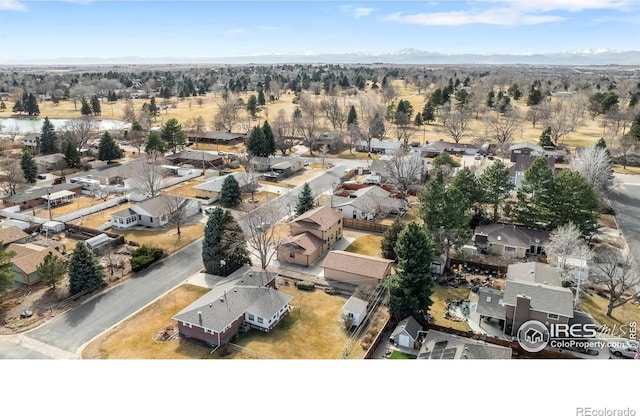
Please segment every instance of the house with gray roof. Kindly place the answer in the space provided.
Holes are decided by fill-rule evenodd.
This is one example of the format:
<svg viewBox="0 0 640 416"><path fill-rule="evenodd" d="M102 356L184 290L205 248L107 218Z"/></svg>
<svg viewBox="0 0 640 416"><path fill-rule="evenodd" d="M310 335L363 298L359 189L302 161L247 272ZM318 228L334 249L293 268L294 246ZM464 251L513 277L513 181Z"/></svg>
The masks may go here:
<svg viewBox="0 0 640 416"><path fill-rule="evenodd" d="M525 263L518 263L509 265L507 271L507 280L546 284L553 286L561 287L562 285L560 273L557 268L545 263L537 262L527 262Z"/></svg>
<svg viewBox="0 0 640 416"><path fill-rule="evenodd" d="M188 136L188 141L191 143L202 143L221 144L229 146L238 145L236 144L244 143L248 136L244 133L235 133L228 131L223 131L217 130L215 131L210 131L199 134L193 134Z"/></svg>
<svg viewBox="0 0 640 416"><path fill-rule="evenodd" d="M511 359L513 350L511 348L493 344L483 341L430 329L427 333L417 358L420 359Z"/></svg>
<svg viewBox="0 0 640 416"><path fill-rule="evenodd" d="M202 341L213 347L219 346L228 342L241 330L257 329L267 332L276 326L289 312L291 296L277 290L275 284L276 274L271 272L248 266L244 266L222 280L209 292L176 314L171 318L178 322L178 331L181 336Z"/></svg>
<svg viewBox="0 0 640 416"><path fill-rule="evenodd" d="M226 178L230 175L234 177L238 183L241 192L249 192L252 186L256 186L256 182L252 176L245 172L233 172L228 175L219 176L195 186L192 187L195 197L197 198L206 200L207 205L219 200L223 184Z"/></svg>
<svg viewBox="0 0 640 416"><path fill-rule="evenodd" d="M474 233L473 240L476 247L482 252L495 255L516 258L526 258L530 255L535 255L543 253L543 247L549 239L549 231L535 230L516 225L495 223L477 226Z"/></svg>
<svg viewBox="0 0 640 416"><path fill-rule="evenodd" d="M185 219L194 215L201 211L200 201L194 199L171 195L159 195L155 197L139 203L129 208L124 209L111 214L111 225L115 228L124 229L136 226L142 226L150 228L156 228L164 226L173 221L176 215L180 215Z"/></svg>
<svg viewBox="0 0 640 416"><path fill-rule="evenodd" d="M341 212L344 218L363 220L372 220L376 218L383 218L390 214L402 214L406 212L409 203L404 199L396 198L391 197L391 193L376 185L355 190L349 197L332 196L328 202L331 206Z"/></svg>
<svg viewBox="0 0 640 416"><path fill-rule="evenodd" d="M409 316L398 323L398 324L390 337L390 341L396 345L407 348L414 349L420 333L422 329L421 325L417 322L413 316Z"/></svg>
<svg viewBox="0 0 640 416"><path fill-rule="evenodd" d="M366 140L363 140L356 142L355 147L357 152L364 152L381 154L392 155L399 151L404 145L402 141L394 140L386 140L372 139L369 145Z"/></svg>

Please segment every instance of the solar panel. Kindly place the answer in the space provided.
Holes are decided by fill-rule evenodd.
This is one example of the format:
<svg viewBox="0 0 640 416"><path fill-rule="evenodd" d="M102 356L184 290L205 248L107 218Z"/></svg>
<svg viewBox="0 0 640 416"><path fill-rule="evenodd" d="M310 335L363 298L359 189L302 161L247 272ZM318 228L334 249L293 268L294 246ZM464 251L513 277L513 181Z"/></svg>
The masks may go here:
<svg viewBox="0 0 640 416"><path fill-rule="evenodd" d="M432 359L441 359L444 352L446 348L447 342L448 341L441 341L436 343L430 357Z"/></svg>

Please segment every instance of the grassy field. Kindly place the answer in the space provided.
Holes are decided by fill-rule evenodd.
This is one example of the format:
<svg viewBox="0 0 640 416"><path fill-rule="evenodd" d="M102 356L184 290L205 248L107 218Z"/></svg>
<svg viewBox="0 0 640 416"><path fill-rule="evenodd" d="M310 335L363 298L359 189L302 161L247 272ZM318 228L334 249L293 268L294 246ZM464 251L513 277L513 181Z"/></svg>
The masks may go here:
<svg viewBox="0 0 640 416"><path fill-rule="evenodd" d="M608 300L595 294L583 294L581 298L581 304L582 310L590 314L599 325L606 325L610 328L618 328L622 325L628 326L630 322L640 322L640 306L634 305L632 301L624 305L614 309L610 318L606 314Z"/></svg>
<svg viewBox="0 0 640 416"><path fill-rule="evenodd" d="M389 359L415 359L418 358L414 355L406 353L396 350L394 350L390 356Z"/></svg>
<svg viewBox="0 0 640 416"><path fill-rule="evenodd" d="M124 230L110 229L112 233L123 235L127 241L133 241L141 245L153 246L161 248L167 253L172 253L202 237L204 232L204 224L200 223L181 225L181 234L178 236L176 227L160 230Z"/></svg>
<svg viewBox="0 0 640 416"><path fill-rule="evenodd" d="M379 255L381 251L381 247L382 235L366 235L358 238L351 243L345 250L345 251L367 255L374 256Z"/></svg>
<svg viewBox="0 0 640 416"><path fill-rule="evenodd" d="M465 322L456 322L443 318L447 310L446 301L456 299L466 299L469 297L470 289L465 287L463 288L458 288L446 287L436 284L431 298L433 303L430 309L430 314L432 315L433 319L432 323L438 325L452 328L463 331L469 331L470 329L469 325Z"/></svg>

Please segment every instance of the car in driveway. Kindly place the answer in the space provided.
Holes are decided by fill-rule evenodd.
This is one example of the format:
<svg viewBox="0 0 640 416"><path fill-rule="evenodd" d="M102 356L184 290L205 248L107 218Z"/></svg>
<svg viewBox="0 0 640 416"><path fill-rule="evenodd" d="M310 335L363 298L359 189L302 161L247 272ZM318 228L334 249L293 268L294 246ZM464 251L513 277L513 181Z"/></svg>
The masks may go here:
<svg viewBox="0 0 640 416"><path fill-rule="evenodd" d="M216 207L209 207L204 210L204 211L207 215L212 213L215 208Z"/></svg>
<svg viewBox="0 0 640 416"><path fill-rule="evenodd" d="M636 353L640 352L638 343L638 341L622 341L618 343L613 343L609 346L609 350L611 354L617 357L634 358Z"/></svg>
<svg viewBox="0 0 640 416"><path fill-rule="evenodd" d="M38 174L37 177L37 179L42 180L43 180L47 179L46 175L42 174Z"/></svg>

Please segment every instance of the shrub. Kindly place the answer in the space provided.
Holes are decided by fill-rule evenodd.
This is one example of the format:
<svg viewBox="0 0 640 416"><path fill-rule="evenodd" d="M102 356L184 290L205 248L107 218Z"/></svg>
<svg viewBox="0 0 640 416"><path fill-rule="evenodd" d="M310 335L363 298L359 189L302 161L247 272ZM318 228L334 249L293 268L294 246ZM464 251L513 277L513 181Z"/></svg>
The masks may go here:
<svg viewBox="0 0 640 416"><path fill-rule="evenodd" d="M144 269L161 258L163 254L163 249L154 247L142 246L132 251L132 256L130 260L131 268L133 272L137 272Z"/></svg>
<svg viewBox="0 0 640 416"><path fill-rule="evenodd" d="M311 282L301 281L296 283L296 287L300 290L304 290L311 291L315 289L315 284Z"/></svg>
<svg viewBox="0 0 640 416"><path fill-rule="evenodd" d="M335 289L336 288L331 287L328 287L324 288L325 293L329 294L330 295L335 295L337 293Z"/></svg>

